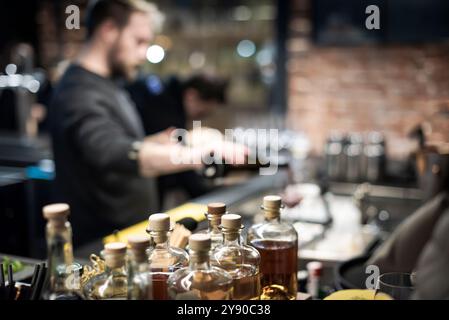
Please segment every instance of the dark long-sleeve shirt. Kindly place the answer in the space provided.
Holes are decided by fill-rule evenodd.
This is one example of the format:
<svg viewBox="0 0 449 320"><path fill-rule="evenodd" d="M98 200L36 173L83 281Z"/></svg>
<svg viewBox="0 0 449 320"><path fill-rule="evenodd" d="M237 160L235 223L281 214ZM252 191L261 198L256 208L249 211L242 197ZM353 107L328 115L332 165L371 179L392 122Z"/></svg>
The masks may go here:
<svg viewBox="0 0 449 320"><path fill-rule="evenodd" d="M74 230L74 242L79 244L104 235L142 220L146 218L150 212L158 209L154 180L139 177L137 161L128 158L132 143L143 138L145 134L134 106L126 93L112 81L91 72L77 65L72 65L68 69L55 90L50 110L51 131L56 169L56 182L61 200L69 203L72 211L71 219Z"/></svg>

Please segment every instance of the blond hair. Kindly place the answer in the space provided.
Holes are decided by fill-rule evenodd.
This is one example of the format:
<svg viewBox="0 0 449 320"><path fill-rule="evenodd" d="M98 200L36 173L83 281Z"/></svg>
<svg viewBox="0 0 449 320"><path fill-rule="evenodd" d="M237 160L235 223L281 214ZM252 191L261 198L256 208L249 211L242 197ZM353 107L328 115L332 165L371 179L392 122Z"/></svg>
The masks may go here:
<svg viewBox="0 0 449 320"><path fill-rule="evenodd" d="M106 20L111 19L120 27L124 27L127 23L131 14L137 12L143 13L149 15L152 23L152 27L155 32L159 32L162 28L163 23L165 19L164 15L159 10L155 4L142 0L98 0L90 2L87 11L86 19L87 37L90 38L99 26Z"/></svg>

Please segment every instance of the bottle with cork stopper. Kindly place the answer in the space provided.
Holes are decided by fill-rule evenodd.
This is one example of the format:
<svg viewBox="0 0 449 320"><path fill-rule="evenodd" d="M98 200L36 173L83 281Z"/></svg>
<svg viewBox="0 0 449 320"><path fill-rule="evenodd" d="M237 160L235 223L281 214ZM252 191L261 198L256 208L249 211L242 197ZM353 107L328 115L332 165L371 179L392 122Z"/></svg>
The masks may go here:
<svg viewBox="0 0 449 320"><path fill-rule="evenodd" d="M53 300L81 300L80 274L81 266L73 262L72 229L68 217L70 213L70 209L69 204L61 203L43 206L43 217L47 220L46 229L47 255L48 259L47 263L48 267L47 277L45 283L46 287L43 294L44 299Z"/></svg>
<svg viewBox="0 0 449 320"><path fill-rule="evenodd" d="M210 235L211 241L211 250L215 250L215 247L223 243L223 237L221 232L220 227L222 216L227 213L226 203L216 202L214 203L208 203L207 208L206 217L208 221L208 229L204 232L198 232L201 233L205 233Z"/></svg>
<svg viewBox="0 0 449 320"><path fill-rule="evenodd" d="M151 277L149 274L148 251L150 244L150 240L148 236L142 235L133 235L128 238L128 300L147 300L152 299L152 288Z"/></svg>
<svg viewBox="0 0 449 320"><path fill-rule="evenodd" d="M188 265L189 261L189 257L186 251L182 249L170 246L170 233L172 229L171 223L169 215L162 213L159 213L149 216L149 223L147 231L150 235L151 243L148 253L149 273L152 284L152 298L156 300L168 300L167 280L170 275L177 270Z"/></svg>
<svg viewBox="0 0 449 320"><path fill-rule="evenodd" d="M93 277L85 287L85 294L89 299L98 300L126 300L128 296L128 287L126 263L127 255L127 247L125 243L117 242L105 244L103 252L106 268L105 272L97 276Z"/></svg>
<svg viewBox="0 0 449 320"><path fill-rule="evenodd" d="M190 262L189 266L181 269L173 273L168 280L168 290L170 298L177 300L181 299L186 300L228 300L232 299L233 291L233 277L223 269L210 265L210 259L211 239L209 234L195 234L190 236L189 240L190 252Z"/></svg>
<svg viewBox="0 0 449 320"><path fill-rule="evenodd" d="M236 214L227 214L222 217L221 224L221 228L223 235L223 244L216 247L211 256L211 264L227 271L234 278L234 288L233 299L238 300L252 300L260 298L260 281L259 274L260 254L254 247L241 243L241 232L243 228L241 216Z"/></svg>
<svg viewBox="0 0 449 320"><path fill-rule="evenodd" d="M261 223L254 225L248 230L248 243L258 250L261 256L260 268L261 286L262 288L261 299L274 300L296 300L297 292L298 250L298 236L296 230L291 224L281 221L280 217L283 206L281 197L277 195L268 195L263 198L263 203L261 207L264 212L265 221Z"/></svg>

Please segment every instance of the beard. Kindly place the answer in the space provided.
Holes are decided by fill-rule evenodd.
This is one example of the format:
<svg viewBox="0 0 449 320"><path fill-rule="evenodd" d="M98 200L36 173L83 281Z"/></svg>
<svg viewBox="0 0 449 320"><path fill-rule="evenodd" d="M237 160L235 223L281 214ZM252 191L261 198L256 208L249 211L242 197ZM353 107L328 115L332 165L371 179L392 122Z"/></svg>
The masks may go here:
<svg viewBox="0 0 449 320"><path fill-rule="evenodd" d="M120 78L128 81L132 81L136 78L138 71L138 66L133 66L129 64L126 64L126 62L119 58L119 50L117 47L113 47L110 51L108 57L108 63L112 78Z"/></svg>

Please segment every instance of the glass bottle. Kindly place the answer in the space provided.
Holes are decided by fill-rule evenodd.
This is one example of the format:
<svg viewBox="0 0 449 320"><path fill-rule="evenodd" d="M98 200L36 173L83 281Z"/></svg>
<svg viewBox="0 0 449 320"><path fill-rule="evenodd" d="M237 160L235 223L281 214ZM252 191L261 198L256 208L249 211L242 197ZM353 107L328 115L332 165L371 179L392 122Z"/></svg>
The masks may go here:
<svg viewBox="0 0 449 320"><path fill-rule="evenodd" d="M241 243L242 219L240 215L232 214L225 214L221 220L221 227L223 235L223 244L216 247L211 256L211 264L226 270L234 278L234 286L233 299L238 300L260 299L260 279L259 274L260 254L255 248Z"/></svg>
<svg viewBox="0 0 449 320"><path fill-rule="evenodd" d="M189 240L189 244L191 252L190 257L190 265L175 272L168 278L168 292L171 299L180 300L228 300L232 299L233 289L233 279L231 275L224 270L210 265L209 256L210 255L211 241L210 235L206 234L195 234L190 236Z"/></svg>
<svg viewBox="0 0 449 320"><path fill-rule="evenodd" d="M262 292L261 299L273 300L292 300L296 299L297 291L298 251L298 238L297 233L292 225L280 221L280 211L282 207L281 197L276 195L264 196L262 209L264 210L265 221L250 228L248 232L248 242L257 249L261 256L260 271Z"/></svg>
<svg viewBox="0 0 449 320"><path fill-rule="evenodd" d="M207 205L206 217L208 220L208 227L207 231L198 233L205 233L210 235L211 239L211 250L213 250L219 245L223 244L223 237L220 228L221 220L223 215L226 214L226 204L218 202L216 203L211 203Z"/></svg>
<svg viewBox="0 0 449 320"><path fill-rule="evenodd" d="M151 237L152 244L149 249L149 255L148 259L149 265L149 273L151 277L152 285L152 298L156 300L168 300L167 284L167 280L172 273L179 269L188 265L189 259L187 252L182 249L173 247L169 245L169 235L171 228L170 218L167 214L161 213L154 214L149 217L149 224L148 231Z"/></svg>
<svg viewBox="0 0 449 320"><path fill-rule="evenodd" d="M151 278L149 274L148 253L147 253L150 243L148 236L130 236L128 239L129 254L128 258L128 300L147 300L152 299L152 287Z"/></svg>
<svg viewBox="0 0 449 320"><path fill-rule="evenodd" d="M307 292L312 298L313 299L322 299L322 293L321 286L320 282L323 269L322 263L317 261L310 261L312 262L307 263L306 267L308 272L307 291Z"/></svg>
<svg viewBox="0 0 449 320"><path fill-rule="evenodd" d="M86 295L89 299L100 300L126 300L128 295L128 290L126 264L126 256L127 248L126 244L118 242L113 243L109 243L104 246L104 256L106 269L104 273L94 277L90 281L90 283L87 287L87 291Z"/></svg>
<svg viewBox="0 0 449 320"><path fill-rule="evenodd" d="M46 237L48 257L48 270L45 284L46 288L43 295L44 299L51 300L82 300L82 296L80 292L80 274L81 266L73 262L72 230L70 222L67 219L70 213L69 205L63 203L47 205L43 209L43 217L47 220L46 229Z"/></svg>

